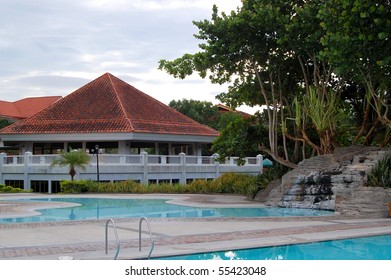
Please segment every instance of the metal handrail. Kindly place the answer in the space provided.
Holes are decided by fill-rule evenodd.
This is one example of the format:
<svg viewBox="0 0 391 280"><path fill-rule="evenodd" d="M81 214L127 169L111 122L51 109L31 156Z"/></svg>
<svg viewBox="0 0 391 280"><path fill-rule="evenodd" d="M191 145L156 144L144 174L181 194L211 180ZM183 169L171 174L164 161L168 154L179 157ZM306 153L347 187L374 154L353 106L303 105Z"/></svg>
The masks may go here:
<svg viewBox="0 0 391 280"><path fill-rule="evenodd" d="M151 248L148 255L148 259L149 259L151 255L154 248L154 241L150 226L150 224L147 218L145 217L144 217L140 219L139 226L139 250L141 253L141 229L142 221L145 220L147 224L150 236L151 244Z"/></svg>
<svg viewBox="0 0 391 280"><path fill-rule="evenodd" d="M112 219L108 219L110 220L107 220L105 228L105 250L106 256L108 253L108 225L111 221L112 222L115 236L117 246L117 250L115 256L114 255L114 260L116 260L119 253L120 248L120 244L117 231L114 220Z"/></svg>

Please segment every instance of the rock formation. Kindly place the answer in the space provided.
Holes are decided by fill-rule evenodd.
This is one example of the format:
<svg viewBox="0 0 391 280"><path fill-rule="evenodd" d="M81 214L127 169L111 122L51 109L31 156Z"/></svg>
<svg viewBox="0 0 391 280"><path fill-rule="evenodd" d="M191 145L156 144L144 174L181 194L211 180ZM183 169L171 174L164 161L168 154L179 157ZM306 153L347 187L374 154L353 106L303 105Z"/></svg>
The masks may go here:
<svg viewBox="0 0 391 280"><path fill-rule="evenodd" d="M335 211L347 216L378 217L388 217L388 203L391 202L391 189L385 189L377 187L366 187L367 175L373 167L389 150L382 149L375 147L352 146L350 147L336 149L334 153L315 157L300 162L298 167L283 176L280 184L269 192L268 196L265 200L267 204L271 206L305 208L329 210Z"/></svg>

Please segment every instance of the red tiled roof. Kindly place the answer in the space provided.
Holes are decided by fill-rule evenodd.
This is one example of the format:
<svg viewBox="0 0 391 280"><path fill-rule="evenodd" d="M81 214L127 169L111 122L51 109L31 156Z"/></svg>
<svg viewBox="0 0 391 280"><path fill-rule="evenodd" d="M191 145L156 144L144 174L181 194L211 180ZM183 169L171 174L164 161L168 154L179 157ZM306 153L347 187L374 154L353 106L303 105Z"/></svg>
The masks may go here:
<svg viewBox="0 0 391 280"><path fill-rule="evenodd" d="M1 117L10 118L20 118L20 114L19 113L16 109L13 102L1 101L0 102L0 115Z"/></svg>
<svg viewBox="0 0 391 280"><path fill-rule="evenodd" d="M1 134L42 134L65 133L123 133L130 132L156 134L190 135L209 136L219 136L218 132L211 128L201 124L178 112L144 93L109 73L106 73L60 100L32 117L13 124L0 131Z"/></svg>
<svg viewBox="0 0 391 280"><path fill-rule="evenodd" d="M61 98L61 96L48 96L46 97L35 97L22 99L14 102L0 101L0 116L6 118L20 119L24 119L29 117L41 111Z"/></svg>
<svg viewBox="0 0 391 280"><path fill-rule="evenodd" d="M222 113L231 112L237 113L241 115L243 116L241 117L247 118L251 117L251 115L247 113L241 111L235 110L234 110L231 108L227 106L222 104L218 104L217 106L219 111Z"/></svg>

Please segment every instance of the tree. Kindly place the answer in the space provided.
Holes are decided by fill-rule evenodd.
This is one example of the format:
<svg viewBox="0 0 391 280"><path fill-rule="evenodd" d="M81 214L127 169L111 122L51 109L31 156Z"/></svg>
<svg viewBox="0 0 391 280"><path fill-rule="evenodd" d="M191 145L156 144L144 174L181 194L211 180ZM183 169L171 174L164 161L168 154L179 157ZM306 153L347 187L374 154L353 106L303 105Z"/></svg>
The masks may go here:
<svg viewBox="0 0 391 280"><path fill-rule="evenodd" d="M297 96L294 100L295 116L294 118L296 127L301 135L303 141L309 144L312 149L318 154L328 153L332 153L334 144L334 139L337 131L337 127L342 119L343 115L341 110L339 110L339 101L335 93L324 93L320 94L316 92L316 90L311 87L308 94L302 96L300 102ZM314 143L308 135L307 128L310 122L318 136L319 143ZM285 134L288 129L284 126Z"/></svg>
<svg viewBox="0 0 391 280"><path fill-rule="evenodd" d="M214 105L210 102L193 100L182 99L177 101L172 100L169 104L170 107L176 110L198 122L209 126L219 131L221 131L227 127L229 123L230 123L243 118L241 114L234 111L221 113L216 105Z"/></svg>
<svg viewBox="0 0 391 280"><path fill-rule="evenodd" d="M229 111L227 112L221 113L220 111L219 115L219 119L218 123L217 128L218 131L222 131L228 127L231 123L243 120L244 118L240 113L233 111Z"/></svg>
<svg viewBox="0 0 391 280"><path fill-rule="evenodd" d="M90 163L90 157L84 151L80 150L75 150L73 151L61 153L59 157L54 159L51 164L51 167L58 165L59 166L69 166L69 175L71 176L71 180L73 181L76 174L76 168L80 168L84 171L86 169L86 165Z"/></svg>
<svg viewBox="0 0 391 280"><path fill-rule="evenodd" d="M323 46L322 55L334 66L337 74L345 78L361 85L365 88L365 96L363 101L364 111L360 130L357 136L356 141L362 136L366 135L364 143L369 144L380 124L387 128L383 144L390 142L391 120L391 53L387 50L391 49L391 4L389 0L378 1L364 0L360 1L344 0L330 0L323 3L320 7L318 14L324 33L320 41Z"/></svg>
<svg viewBox="0 0 391 280"><path fill-rule="evenodd" d="M215 129L219 128L218 126L220 118L220 114L217 107L210 102L205 101L191 100L183 99L178 101L172 100L169 104L169 106L174 109L189 117L198 122L209 126Z"/></svg>
<svg viewBox="0 0 391 280"><path fill-rule="evenodd" d="M256 156L259 152L259 144L262 140L267 134L267 128L262 125L260 121L255 119L257 117L253 117L247 119L239 118L229 123L226 128L221 131L221 135L213 142L212 150L219 154L220 158L224 159L233 156L237 156L241 159L245 157Z"/></svg>
<svg viewBox="0 0 391 280"><path fill-rule="evenodd" d="M194 54L186 54L179 58L172 61L161 60L159 67L175 77L184 78L196 71L202 78L208 76L212 83L230 83L229 92L216 96L223 102L237 106L242 104L253 105L264 105L266 109L268 128L268 141L260 143L260 148L269 154L277 161L289 167L297 167L290 159L298 157L288 154L288 137L297 145L311 143L318 153L325 153L330 152L333 141L327 134L319 134L319 138L326 137L321 141L328 144L317 146L308 136L307 129L312 128L310 123L305 127L296 128L292 130L294 135L286 135L287 130L280 128L285 124L287 119L295 117L294 111L291 107L295 97L305 94L309 95L311 87L315 89L316 98L325 105L322 109L328 108L328 100L325 95L330 93L332 87L337 88L338 84L332 80L332 69L327 61L319 60L318 54L322 47L319 41L322 35L323 30L319 28L319 20L316 16L318 11L317 1L247 0L242 0L243 6L236 11L232 11L229 15L223 13L219 16L217 6L213 7L212 21L205 20L193 23L198 27L199 32L195 37L205 42L200 45L201 51ZM278 145L283 145L281 150Z"/></svg>
<svg viewBox="0 0 391 280"><path fill-rule="evenodd" d="M242 10L227 15L223 13L219 16L217 6L213 7L212 21L205 20L193 23L199 28L199 32L195 37L206 42L199 45L202 51L193 55L187 54L172 61L161 60L159 68L163 69L174 76L182 79L196 71L203 78L208 74L212 83L221 83L232 82L229 92L217 97L229 104L239 105L245 103L249 105L266 105L269 115L269 140L270 146L263 149L268 149L274 158L289 163L278 155L277 150L276 132L278 128L277 114L281 105L283 91L275 86L275 81L281 72L283 67L275 67L275 60L280 60L276 39L275 26L279 26L279 22L272 19L276 13L271 8L265 6L266 10L252 8L253 1L244 1ZM263 14L256 14L256 10ZM281 86L282 82L277 85Z"/></svg>
<svg viewBox="0 0 391 280"><path fill-rule="evenodd" d="M11 124L11 122L10 122L6 119L0 118L0 129L5 127Z"/></svg>

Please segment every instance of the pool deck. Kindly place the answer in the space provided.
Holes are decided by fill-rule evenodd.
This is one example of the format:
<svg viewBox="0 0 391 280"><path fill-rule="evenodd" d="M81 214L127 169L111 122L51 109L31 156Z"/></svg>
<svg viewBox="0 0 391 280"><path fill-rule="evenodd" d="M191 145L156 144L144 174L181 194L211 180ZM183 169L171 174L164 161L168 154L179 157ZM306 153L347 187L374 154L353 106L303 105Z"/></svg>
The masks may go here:
<svg viewBox="0 0 391 280"><path fill-rule="evenodd" d="M391 234L391 218L375 219L349 218L338 215L313 217L245 218L197 218L193 219L179 218L149 218L151 228L155 242L155 247L152 253L152 257L187 254L202 252L219 251L302 243L386 234ZM77 260L86 260L113 259L116 251L116 245L113 230L110 226L108 233L109 241L109 253L105 255L105 227L107 219L100 220L35 223L0 224L0 260L49 260L69 258ZM142 198L165 198L172 199L170 203L193 206L222 207L255 207L263 204L246 200L243 196L223 195L120 195L84 195L89 197ZM142 249L139 253L139 219L114 219L120 241L120 251L117 259L132 259L147 258L150 248L150 241L146 223L142 228ZM23 198L58 197L54 195L27 194L0 194L0 218L33 215L33 210L39 207L47 208L53 206L46 202L41 204L5 203L3 200Z"/></svg>

